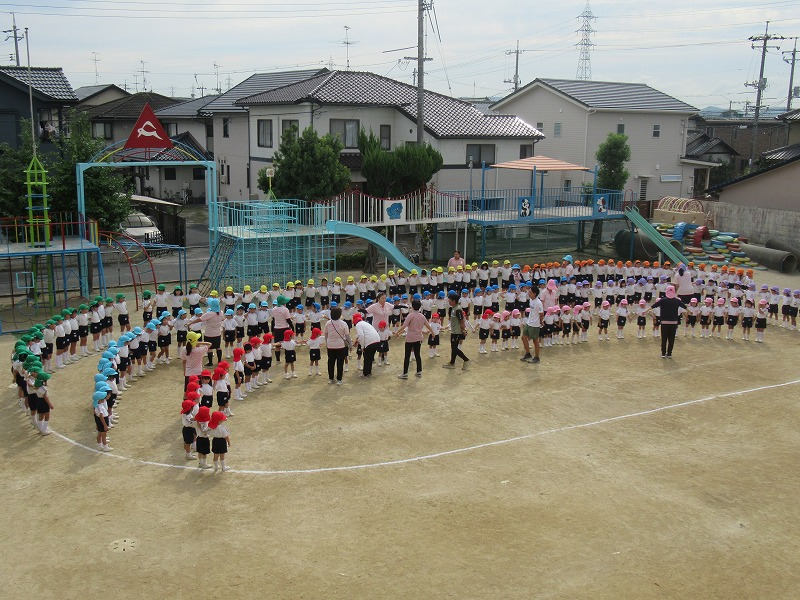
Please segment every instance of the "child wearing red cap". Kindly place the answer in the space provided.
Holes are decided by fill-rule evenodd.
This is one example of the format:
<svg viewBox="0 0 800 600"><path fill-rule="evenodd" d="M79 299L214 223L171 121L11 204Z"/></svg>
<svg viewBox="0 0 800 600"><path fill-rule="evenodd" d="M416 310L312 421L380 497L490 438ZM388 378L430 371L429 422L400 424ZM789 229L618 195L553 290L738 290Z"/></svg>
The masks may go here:
<svg viewBox="0 0 800 600"><path fill-rule="evenodd" d="M261 357L259 367L259 382L263 384L273 383L269 377L268 373L272 365L273 343L274 336L270 333L265 333L262 338L261 353Z"/></svg>
<svg viewBox="0 0 800 600"><path fill-rule="evenodd" d="M249 341L252 347L254 360L253 359L254 370L251 376L251 386L254 390L259 386L264 384L261 379L261 362L263 349L262 348L262 339L257 336L252 336Z"/></svg>
<svg viewBox="0 0 800 600"><path fill-rule="evenodd" d="M226 426L222 424L227 418L223 412L215 411L211 416L209 424L209 435L212 439L211 444L211 449L213 453L213 471L217 471L219 461L222 472L229 470L225 463L225 456L230 445L230 437L229 432Z"/></svg>
<svg viewBox="0 0 800 600"><path fill-rule="evenodd" d="M285 353L284 376L285 379L296 378L297 376L295 371L296 353L296 349L299 344L294 338L294 332L290 329L284 332L284 338L280 345L281 349L283 349Z"/></svg>
<svg viewBox="0 0 800 600"><path fill-rule="evenodd" d="M324 342L324 338L320 328L314 327L311 331L310 339L306 343L309 350L310 362L308 375L311 376L314 374L314 369L317 376L321 375L319 363L321 356L321 348Z"/></svg>
<svg viewBox="0 0 800 600"><path fill-rule="evenodd" d="M183 444L186 455L186 460L196 459L196 455L192 453L192 446L195 441L196 433L194 420L194 416L200 408L195 400L198 395L193 391L191 399L188 398L182 402L182 407L181 411Z"/></svg>
<svg viewBox="0 0 800 600"><path fill-rule="evenodd" d="M252 382L252 377L256 370L255 357L253 350L253 346L248 340L244 345L244 351L245 353L242 360L244 369L244 377L245 389L248 393L253 391Z"/></svg>
<svg viewBox="0 0 800 600"><path fill-rule="evenodd" d="M201 397L200 402L199 402L201 406L205 406L211 408L213 404L213 397L212 374L207 368L201 372L200 381L200 387L198 391Z"/></svg>
<svg viewBox="0 0 800 600"><path fill-rule="evenodd" d="M492 317L494 313L491 309L485 309L481 317L479 327L479 354L486 354L487 352L486 347L485 349L486 341L490 335L492 327Z"/></svg>
<svg viewBox="0 0 800 600"><path fill-rule="evenodd" d="M206 406L200 406L197 412L194 416L194 425L196 434L195 443L199 463L198 465L200 469L207 469L211 467L207 463L207 457L211 450L210 446L209 433L210 409Z"/></svg>
<svg viewBox="0 0 800 600"><path fill-rule="evenodd" d="M215 370L212 376L213 387L219 409L227 416L233 416L233 413L229 409L229 400L230 396L229 389L226 379L226 372L218 366Z"/></svg>
<svg viewBox="0 0 800 600"><path fill-rule="evenodd" d="M243 358L245 354L245 350L241 348L234 348L233 351L234 366L233 364L234 372L235 398L238 400L243 400L246 396L242 393L241 386L244 381L245 373Z"/></svg>

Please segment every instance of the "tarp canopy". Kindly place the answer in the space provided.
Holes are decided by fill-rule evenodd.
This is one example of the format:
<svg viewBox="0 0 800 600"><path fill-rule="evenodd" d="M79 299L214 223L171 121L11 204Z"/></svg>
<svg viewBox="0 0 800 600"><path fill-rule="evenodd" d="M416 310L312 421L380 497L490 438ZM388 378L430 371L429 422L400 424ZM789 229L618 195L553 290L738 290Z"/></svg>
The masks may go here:
<svg viewBox="0 0 800 600"><path fill-rule="evenodd" d="M493 168L514 169L519 170L534 171L591 171L592 169L582 166L543 156L535 156L527 158L490 165Z"/></svg>

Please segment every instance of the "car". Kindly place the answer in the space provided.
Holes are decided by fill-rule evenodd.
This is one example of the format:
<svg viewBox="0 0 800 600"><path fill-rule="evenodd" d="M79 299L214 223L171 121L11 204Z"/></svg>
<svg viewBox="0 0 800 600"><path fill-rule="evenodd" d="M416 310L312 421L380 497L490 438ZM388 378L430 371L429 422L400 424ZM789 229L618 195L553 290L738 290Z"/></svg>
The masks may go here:
<svg viewBox="0 0 800 600"><path fill-rule="evenodd" d="M120 229L123 234L135 240L140 243L162 243L163 237L161 232L151 218L143 213L136 211L129 214L127 218L120 224Z"/></svg>

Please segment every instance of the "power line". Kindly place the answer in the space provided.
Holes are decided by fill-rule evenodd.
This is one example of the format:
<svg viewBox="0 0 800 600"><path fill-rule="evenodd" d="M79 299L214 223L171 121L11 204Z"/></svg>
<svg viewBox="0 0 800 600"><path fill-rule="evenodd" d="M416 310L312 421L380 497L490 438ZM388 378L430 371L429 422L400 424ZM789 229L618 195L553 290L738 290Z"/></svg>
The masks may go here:
<svg viewBox="0 0 800 600"><path fill-rule="evenodd" d="M20 65L19 48L18 42L23 39L23 35L18 35L18 30L15 19L15 14L11 12L12 18L12 29L8 30L4 30L3 33L7 33L6 40L7 41L13 38L15 48L15 52L16 66L19 67Z"/></svg>
<svg viewBox="0 0 800 600"><path fill-rule="evenodd" d="M764 35L752 36L749 39L754 47L754 42L762 42L759 78L756 82L749 82L744 85L756 88L756 100L754 112L753 127L753 133L751 143L751 151L748 165L752 166L755 158L762 94L766 86L767 81L764 77L765 60L769 41L774 40L782 40L786 37L769 34L769 21L766 21L765 31Z"/></svg>

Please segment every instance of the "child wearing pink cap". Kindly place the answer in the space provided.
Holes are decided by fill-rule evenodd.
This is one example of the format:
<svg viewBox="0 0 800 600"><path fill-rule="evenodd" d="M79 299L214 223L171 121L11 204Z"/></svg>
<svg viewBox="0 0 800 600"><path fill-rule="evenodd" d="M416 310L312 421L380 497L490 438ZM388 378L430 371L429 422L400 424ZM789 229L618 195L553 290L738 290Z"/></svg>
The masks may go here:
<svg viewBox="0 0 800 600"><path fill-rule="evenodd" d="M744 306L741 310L743 333L742 340L748 341L756 313L754 302L751 298L747 298L744 303Z"/></svg>
<svg viewBox="0 0 800 600"><path fill-rule="evenodd" d="M587 301L581 305L581 333L579 339L580 342L588 342L588 333L591 326L592 318L592 308L591 303Z"/></svg>
<svg viewBox="0 0 800 600"><path fill-rule="evenodd" d="M491 348L491 352L498 352L499 350L497 343L501 336L502 324L501 319L502 315L496 312L491 315L491 327L490 332Z"/></svg>
<svg viewBox="0 0 800 600"><path fill-rule="evenodd" d="M741 308L739 304L739 299L736 297L730 297L730 305L727 309L726 316L726 323L728 327L726 334L726 339L733 340L734 332L735 329L738 325L739 319L741 312Z"/></svg>
<svg viewBox="0 0 800 600"><path fill-rule="evenodd" d="M511 317L511 311L506 310L501 313L501 339L502 337L501 346L503 351L508 351L511 337L511 325L510 321Z"/></svg>
<svg viewBox="0 0 800 600"><path fill-rule="evenodd" d="M567 304L561 307L561 336L557 337L557 344L569 343L569 338L572 328L572 310Z"/></svg>
<svg viewBox="0 0 800 600"><path fill-rule="evenodd" d="M628 306L629 306L627 298L622 298L616 310L616 318L618 331L617 332L617 339L624 339L624 328L627 322L629 311Z"/></svg>
<svg viewBox="0 0 800 600"><path fill-rule="evenodd" d="M764 339L765 330L767 326L767 322L769 317L769 301L766 299L761 299L759 302L755 317L756 338L755 341L759 343L763 343Z"/></svg>
<svg viewBox="0 0 800 600"><path fill-rule="evenodd" d="M519 339L521 334L522 322L522 314L519 309L515 309L511 311L510 323L511 347L513 349L519 349Z"/></svg>
<svg viewBox="0 0 800 600"><path fill-rule="evenodd" d="M599 341L609 341L608 328L611 316L610 303L608 300L603 300L600 309L598 312L598 337Z"/></svg>
<svg viewBox="0 0 800 600"><path fill-rule="evenodd" d="M700 312L700 308L697 297L692 297L689 303L687 311L687 318L684 327L684 337L686 337L689 330L691 330L691 335L694 339L696 326Z"/></svg>
<svg viewBox="0 0 800 600"><path fill-rule="evenodd" d="M553 344L553 334L557 335L559 330L557 322L557 307L551 306L546 309L544 314L543 325L540 335L541 335L543 347L551 347Z"/></svg>
<svg viewBox="0 0 800 600"><path fill-rule="evenodd" d="M727 313L725 305L725 298L718 298L713 311L712 330L711 332L714 337L719 338L721 337L721 327L725 322L725 318Z"/></svg>
<svg viewBox="0 0 800 600"><path fill-rule="evenodd" d="M706 297L703 304L700 308L701 339L711 337L709 326L710 326L714 308L713 305L713 299L710 297Z"/></svg>
<svg viewBox="0 0 800 600"><path fill-rule="evenodd" d="M225 414L219 411L215 411L211 416L208 425L209 430L208 432L211 439L211 450L213 454L213 469L215 473L218 468L218 463L220 463L222 472L229 470L225 463L225 458L230 445L230 436L228 428L223 424L227 418Z"/></svg>
<svg viewBox="0 0 800 600"><path fill-rule="evenodd" d="M637 338L642 339L646 338L646 330L647 320L646 315L648 311L646 300L642 299L639 302L635 311L637 318Z"/></svg>

